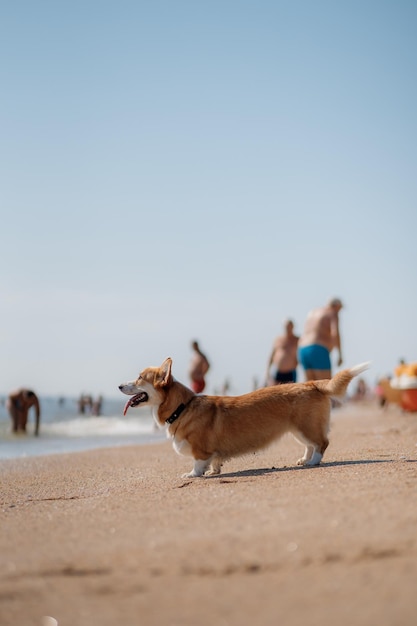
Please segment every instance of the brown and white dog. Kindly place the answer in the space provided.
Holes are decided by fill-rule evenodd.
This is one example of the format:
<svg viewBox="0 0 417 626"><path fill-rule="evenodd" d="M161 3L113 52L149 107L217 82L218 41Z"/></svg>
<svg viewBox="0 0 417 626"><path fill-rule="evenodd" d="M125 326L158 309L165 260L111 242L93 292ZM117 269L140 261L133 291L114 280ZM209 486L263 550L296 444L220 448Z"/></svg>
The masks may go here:
<svg viewBox="0 0 417 626"><path fill-rule="evenodd" d="M177 453L192 456L194 460L194 469L183 477L195 477L219 474L223 462L233 457L239 456L264 448L289 431L305 448L304 456L298 461L299 465L313 466L319 464L328 445L328 435L332 397L344 397L349 381L369 367L366 363L337 373L332 379L280 385L263 388L237 397L197 395L174 378L171 373L172 359L168 357L160 367L147 367L135 381L122 384L118 387L123 393L132 396L125 405L124 415L130 407L145 405L152 407L154 419L159 427L167 426L167 435L173 439L173 446Z"/></svg>

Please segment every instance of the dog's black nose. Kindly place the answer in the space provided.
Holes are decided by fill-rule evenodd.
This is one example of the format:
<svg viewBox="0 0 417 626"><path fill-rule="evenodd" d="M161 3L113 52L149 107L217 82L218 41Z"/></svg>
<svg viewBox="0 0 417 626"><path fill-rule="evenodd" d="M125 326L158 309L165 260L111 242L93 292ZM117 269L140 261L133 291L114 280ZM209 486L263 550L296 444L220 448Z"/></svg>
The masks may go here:
<svg viewBox="0 0 417 626"><path fill-rule="evenodd" d="M120 384L118 388L119 388L121 391L124 385L122 383L121 386Z"/></svg>

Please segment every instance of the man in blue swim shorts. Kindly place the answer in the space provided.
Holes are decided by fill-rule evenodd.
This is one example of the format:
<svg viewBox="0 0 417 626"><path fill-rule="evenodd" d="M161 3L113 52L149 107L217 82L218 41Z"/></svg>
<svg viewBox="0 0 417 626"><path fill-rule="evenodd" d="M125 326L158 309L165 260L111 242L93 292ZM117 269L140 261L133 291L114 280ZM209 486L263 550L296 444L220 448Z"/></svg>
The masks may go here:
<svg viewBox="0 0 417 626"><path fill-rule="evenodd" d="M334 298L325 306L314 310L309 313L307 317L303 334L299 340L298 359L305 371L307 380L331 379L331 366L330 353L335 347L338 351L339 355L338 362L338 367L343 363L342 359L341 342L339 328L339 313L343 306L340 298Z"/></svg>

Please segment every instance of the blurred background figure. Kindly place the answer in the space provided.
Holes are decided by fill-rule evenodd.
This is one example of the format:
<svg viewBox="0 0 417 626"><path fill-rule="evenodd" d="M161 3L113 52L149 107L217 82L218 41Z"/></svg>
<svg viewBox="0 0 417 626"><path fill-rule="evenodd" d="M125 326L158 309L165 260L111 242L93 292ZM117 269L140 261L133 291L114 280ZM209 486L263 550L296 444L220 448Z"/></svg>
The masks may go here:
<svg viewBox="0 0 417 626"><path fill-rule="evenodd" d="M14 433L22 432L26 433L26 427L28 419L29 410L33 407L35 410L35 434L37 437L39 433L40 417L41 413L39 400L36 394L28 389L22 388L10 393L7 400L7 406L12 422L12 429Z"/></svg>
<svg viewBox="0 0 417 626"><path fill-rule="evenodd" d="M337 349L339 354L337 363L339 367L343 361L342 356L341 341L339 329L339 313L343 306L340 298L333 298L323 307L312 310L307 316L303 333L300 338L298 356L299 360L305 371L306 379L311 380L330 379L332 375L330 355L333 349Z"/></svg>
<svg viewBox="0 0 417 626"><path fill-rule="evenodd" d="M91 395L82 393L78 401L78 410L80 415L88 414L90 415L92 411L93 405L93 400Z"/></svg>
<svg viewBox="0 0 417 626"><path fill-rule="evenodd" d="M101 415L103 399L101 395L99 395L96 400L93 401L91 412L93 416L99 416Z"/></svg>
<svg viewBox="0 0 417 626"><path fill-rule="evenodd" d="M269 361L267 366L266 381L266 385L270 386L278 384L296 382L296 370L298 362L297 355L297 350L299 337L294 334L294 324L292 320L288 319L284 323L284 334L277 337L275 340Z"/></svg>
<svg viewBox="0 0 417 626"><path fill-rule="evenodd" d="M228 379L225 379L221 389L221 395L228 395L231 387L230 382Z"/></svg>
<svg viewBox="0 0 417 626"><path fill-rule="evenodd" d="M189 375L191 382L191 388L196 393L201 393L205 388L205 376L209 369L210 365L208 360L205 355L201 351L197 341L193 341L191 345L193 353L189 371Z"/></svg>
<svg viewBox="0 0 417 626"><path fill-rule="evenodd" d="M369 395L369 392L368 387L366 382L363 378L359 378L357 382L355 390L351 398L354 401L362 401L366 400Z"/></svg>

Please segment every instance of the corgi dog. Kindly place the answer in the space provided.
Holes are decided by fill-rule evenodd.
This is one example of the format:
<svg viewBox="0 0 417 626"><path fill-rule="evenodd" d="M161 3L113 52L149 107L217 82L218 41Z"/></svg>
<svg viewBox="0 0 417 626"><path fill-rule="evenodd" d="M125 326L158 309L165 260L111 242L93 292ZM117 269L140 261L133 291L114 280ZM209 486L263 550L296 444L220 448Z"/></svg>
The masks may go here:
<svg viewBox="0 0 417 626"><path fill-rule="evenodd" d="M298 465L315 466L319 464L327 447L332 397L339 398L343 397L351 380L369 367L368 363L340 371L331 380L324 380L285 384L262 388L240 396L221 396L197 395L190 389L176 380L172 374L172 358L167 358L160 367L149 367L143 370L136 380L119 385L120 392L130 396L125 406L124 415L130 407L145 405L152 407L153 417L159 427L166 427L168 436L172 438L174 450L179 454L191 456L195 461L192 471L182 476L189 478L220 474L222 465L226 460L262 449L281 437L284 433L289 432L305 447L304 455L298 460Z"/></svg>

